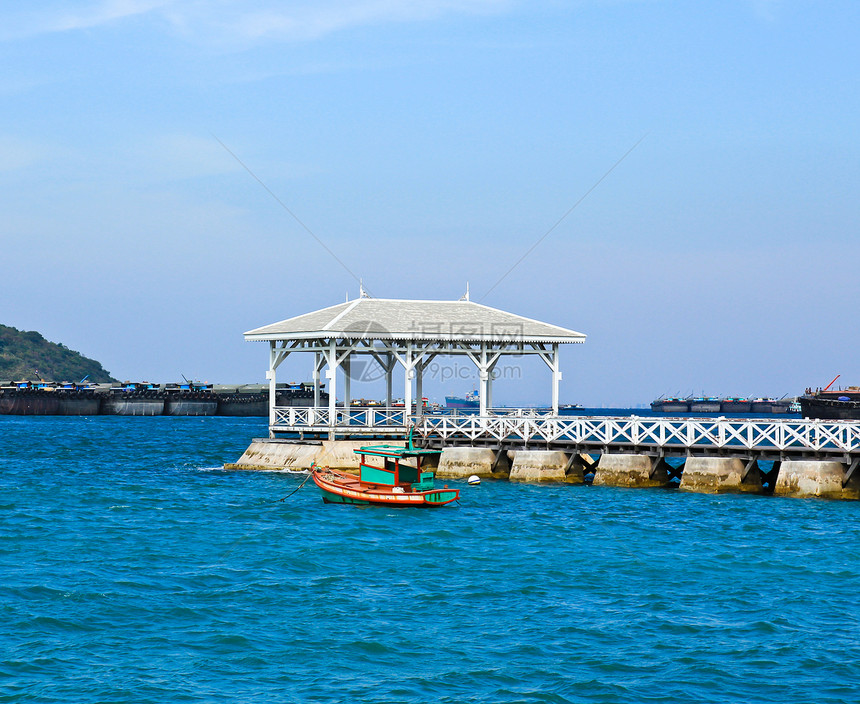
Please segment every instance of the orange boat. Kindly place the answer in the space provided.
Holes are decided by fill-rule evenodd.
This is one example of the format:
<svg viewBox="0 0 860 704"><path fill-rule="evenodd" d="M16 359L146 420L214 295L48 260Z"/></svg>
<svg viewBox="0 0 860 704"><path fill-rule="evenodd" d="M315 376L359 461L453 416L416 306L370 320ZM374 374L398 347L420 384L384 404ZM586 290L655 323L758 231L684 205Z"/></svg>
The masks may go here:
<svg viewBox="0 0 860 704"><path fill-rule="evenodd" d="M411 435L407 446L382 445L362 447L355 450L360 456L360 476L325 468L314 468L312 478L321 491L324 502L340 504L433 507L445 505L459 499L459 489L435 488L433 471L422 471L422 460L440 454L440 450L431 450L412 447Z"/></svg>

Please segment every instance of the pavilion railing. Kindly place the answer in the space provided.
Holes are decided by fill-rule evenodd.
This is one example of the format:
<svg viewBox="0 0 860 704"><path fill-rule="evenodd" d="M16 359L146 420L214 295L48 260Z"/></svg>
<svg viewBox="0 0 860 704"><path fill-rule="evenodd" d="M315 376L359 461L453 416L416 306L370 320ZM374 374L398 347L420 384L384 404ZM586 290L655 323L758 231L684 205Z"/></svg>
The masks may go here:
<svg viewBox="0 0 860 704"><path fill-rule="evenodd" d="M385 427L392 428L407 428L408 422L405 407L361 407L337 408L333 415L328 407L275 407L273 428L305 429L309 430L346 427L355 430Z"/></svg>

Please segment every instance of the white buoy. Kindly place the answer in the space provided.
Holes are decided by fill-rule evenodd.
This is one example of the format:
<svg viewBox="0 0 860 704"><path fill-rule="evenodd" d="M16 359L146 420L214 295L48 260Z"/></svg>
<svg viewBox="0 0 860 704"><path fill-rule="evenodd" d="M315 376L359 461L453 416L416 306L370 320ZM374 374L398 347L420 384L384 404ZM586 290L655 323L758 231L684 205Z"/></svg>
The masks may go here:
<svg viewBox="0 0 860 704"><path fill-rule="evenodd" d="M467 483L470 485L479 485L481 482L480 478L476 475L472 475L468 478Z"/></svg>

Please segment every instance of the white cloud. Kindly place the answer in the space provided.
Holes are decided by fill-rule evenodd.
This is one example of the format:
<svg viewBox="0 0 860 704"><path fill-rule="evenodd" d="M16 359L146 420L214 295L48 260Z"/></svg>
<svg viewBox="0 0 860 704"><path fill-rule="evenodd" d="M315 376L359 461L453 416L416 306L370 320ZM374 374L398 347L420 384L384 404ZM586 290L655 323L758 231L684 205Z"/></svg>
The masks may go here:
<svg viewBox="0 0 860 704"><path fill-rule="evenodd" d="M331 1L295 5L287 12L276 4L267 9L250 12L239 10L231 20L221 25L218 29L233 31L239 39L277 38L291 40L302 40L315 39L328 34L351 27L393 22L426 21L446 14L479 13L497 10L508 3L498 0L421 0L408 3L396 0L329 0Z"/></svg>
<svg viewBox="0 0 860 704"><path fill-rule="evenodd" d="M191 178L228 173L241 168L236 162L213 137L202 137L186 134L164 134L153 138L129 155L132 160L139 164L148 164L153 173L160 178Z"/></svg>
<svg viewBox="0 0 860 704"><path fill-rule="evenodd" d="M5 40L26 38L46 34L93 28L160 10L173 3L175 0L99 0L98 2L52 3L38 10L20 10L16 12L0 11L0 38Z"/></svg>
<svg viewBox="0 0 860 704"><path fill-rule="evenodd" d="M0 135L0 173L24 168L50 157L52 152L46 147L36 143L5 135Z"/></svg>
<svg viewBox="0 0 860 704"><path fill-rule="evenodd" d="M781 0L750 0L753 10L758 17L767 21L774 21L781 2Z"/></svg>
<svg viewBox="0 0 860 704"><path fill-rule="evenodd" d="M274 160L268 155L262 157L244 144L231 144L226 140L226 149L215 135L198 135L186 133L164 133L144 138L140 142L127 145L122 149L121 158L127 164L133 165L141 181L161 183L179 179L194 179L231 173L241 173L240 178L249 178L243 172L246 167L254 171L259 168L264 169L266 179L275 174L280 179L293 177L299 174L315 173L315 169L304 165Z"/></svg>
<svg viewBox="0 0 860 704"><path fill-rule="evenodd" d="M37 12L24 10L13 13L0 11L0 39L18 39L44 34L89 29L146 16L166 22L176 31L190 40L218 44L245 44L263 40L300 41L312 40L351 27L394 22L424 21L451 14L476 14L498 12L510 7L516 0L414 0L408 3L401 0L322 0L285 3L272 0L254 3L253 9L240 0L101 0L95 3L91 0L69 9L70 2L56 3Z"/></svg>
<svg viewBox="0 0 860 704"><path fill-rule="evenodd" d="M163 9L172 4L172 0L106 0L76 12L67 12L58 14L53 25L54 31L65 31L90 28Z"/></svg>

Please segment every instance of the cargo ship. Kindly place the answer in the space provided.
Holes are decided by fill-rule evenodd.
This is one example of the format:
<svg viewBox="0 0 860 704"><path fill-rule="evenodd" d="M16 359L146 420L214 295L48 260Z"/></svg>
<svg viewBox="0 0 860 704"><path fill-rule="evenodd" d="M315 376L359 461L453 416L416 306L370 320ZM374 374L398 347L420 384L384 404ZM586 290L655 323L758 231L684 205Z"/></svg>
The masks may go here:
<svg viewBox="0 0 860 704"><path fill-rule="evenodd" d="M480 406L480 401L478 391L476 390L467 393L465 397L445 396L446 408L451 409L458 409L463 410L467 409L472 410L478 410Z"/></svg>

